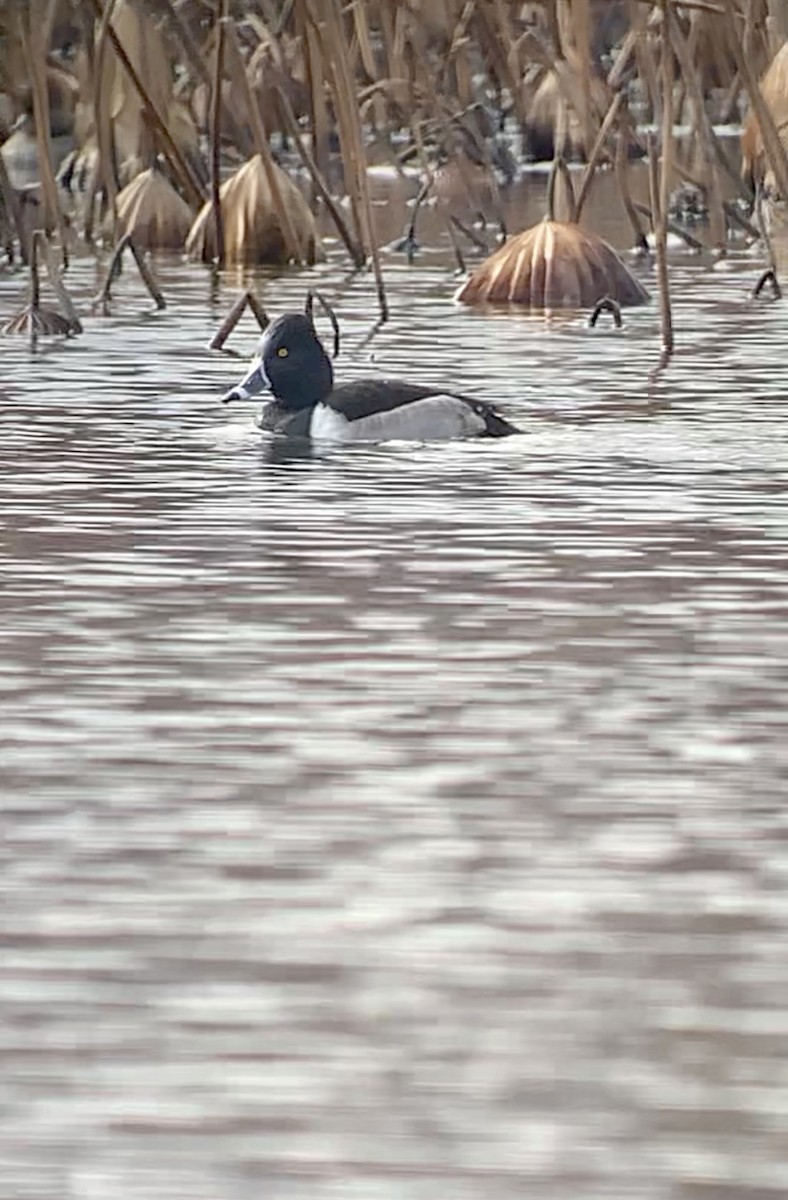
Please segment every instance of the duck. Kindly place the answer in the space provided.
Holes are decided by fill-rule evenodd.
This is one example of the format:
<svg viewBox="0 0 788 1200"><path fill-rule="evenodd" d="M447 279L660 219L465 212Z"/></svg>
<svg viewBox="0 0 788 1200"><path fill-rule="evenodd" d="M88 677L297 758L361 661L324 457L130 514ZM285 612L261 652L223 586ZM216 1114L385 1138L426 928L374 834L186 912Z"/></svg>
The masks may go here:
<svg viewBox="0 0 788 1200"><path fill-rule="evenodd" d="M256 422L261 430L274 434L334 442L433 441L472 437L504 437L521 432L487 403L465 395L430 386L389 378L370 378L335 384L332 364L318 336L310 314L288 311L271 322L266 328L245 376L221 398L226 403L270 393L272 398L264 404Z"/></svg>

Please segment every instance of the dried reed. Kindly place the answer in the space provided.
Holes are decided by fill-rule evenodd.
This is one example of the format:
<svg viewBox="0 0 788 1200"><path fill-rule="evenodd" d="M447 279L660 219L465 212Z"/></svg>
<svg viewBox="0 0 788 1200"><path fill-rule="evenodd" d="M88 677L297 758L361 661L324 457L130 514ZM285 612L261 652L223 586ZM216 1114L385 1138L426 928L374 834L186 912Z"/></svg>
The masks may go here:
<svg viewBox="0 0 788 1200"><path fill-rule="evenodd" d="M118 242L112 254L103 286L93 303L93 309L99 308L104 316L110 315L111 287L121 271L122 258L126 250L130 250L142 279L157 308L161 310L166 307L165 299L149 265L130 234L125 234Z"/></svg>

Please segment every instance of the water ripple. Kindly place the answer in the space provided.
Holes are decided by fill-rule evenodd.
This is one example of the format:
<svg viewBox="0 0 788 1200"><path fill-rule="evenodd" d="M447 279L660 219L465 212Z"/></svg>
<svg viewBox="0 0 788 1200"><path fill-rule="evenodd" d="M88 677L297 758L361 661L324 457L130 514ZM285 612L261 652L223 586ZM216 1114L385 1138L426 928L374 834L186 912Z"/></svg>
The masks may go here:
<svg viewBox="0 0 788 1200"><path fill-rule="evenodd" d="M262 443L246 411L218 404L240 361L204 349L241 280L211 284L202 268L158 264L170 308L152 317L138 282L124 277L111 318L87 320L84 337L31 352L22 340L5 341L0 444L2 879L0 1192L17 1197L133 1198L369 1200L637 1196L642 1200L777 1199L785 1190L786 986L788 570L783 310L746 300L756 263L732 259L725 270L678 255L673 272L679 352L659 376L656 306L628 314L624 332L589 331L582 317L513 317L455 309L444 259L428 255L414 271L388 262L392 322L365 344L374 303L369 277L344 282L333 260L313 275L335 297L346 338L337 370L406 372L494 399L525 433L498 444L303 449ZM303 301L303 275L258 280L272 312ZM70 274L80 304L96 290L93 263L76 261ZM0 277L0 304L18 304L19 277ZM247 319L232 340L244 356L256 337Z"/></svg>

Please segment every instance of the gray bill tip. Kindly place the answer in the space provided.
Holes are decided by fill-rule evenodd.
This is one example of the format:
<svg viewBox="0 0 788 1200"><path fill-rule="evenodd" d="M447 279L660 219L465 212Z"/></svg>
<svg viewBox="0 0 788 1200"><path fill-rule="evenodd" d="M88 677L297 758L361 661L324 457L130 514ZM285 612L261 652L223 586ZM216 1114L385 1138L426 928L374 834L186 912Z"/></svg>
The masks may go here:
<svg viewBox="0 0 788 1200"><path fill-rule="evenodd" d="M221 398L221 403L226 404L234 400L249 398L248 397L248 393L243 389L236 386L224 394Z"/></svg>
<svg viewBox="0 0 788 1200"><path fill-rule="evenodd" d="M237 382L235 386L222 396L223 404L235 399L247 400L263 392L269 392L271 389L261 361L257 360L252 363L245 376Z"/></svg>

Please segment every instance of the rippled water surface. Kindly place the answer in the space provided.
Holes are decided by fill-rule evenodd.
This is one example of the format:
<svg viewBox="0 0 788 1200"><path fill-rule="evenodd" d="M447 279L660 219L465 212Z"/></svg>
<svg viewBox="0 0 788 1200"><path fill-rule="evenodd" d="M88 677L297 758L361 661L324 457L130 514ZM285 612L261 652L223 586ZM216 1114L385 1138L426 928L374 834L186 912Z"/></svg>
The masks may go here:
<svg viewBox="0 0 788 1200"><path fill-rule="evenodd" d="M307 276L335 299L345 337L338 368L348 378L376 368L442 382L494 401L525 433L501 442L337 448L305 453L263 444L247 410L217 403L242 364L204 347L242 282L169 261L157 266L170 307L154 316L130 269L118 283L113 317L88 320L83 337L30 352L23 338L3 341L0 380L2 869L0 873L0 1196L56 1200L422 1200L596 1200L778 1200L788 1180L788 819L784 811L788 762L788 501L786 308L747 301L759 261L675 258L677 356L665 374L649 378L658 356L656 304L628 315L624 331L588 330L583 314L550 319L456 310L446 257L425 252L413 270L387 259L392 322L365 344L375 306L369 278L345 282L335 259ZM306 278L297 274L258 283L272 313L302 301ZM71 271L82 308L98 280L88 260ZM2 313L21 306L22 279L0 276ZM246 318L229 343L246 357L255 335Z"/></svg>

